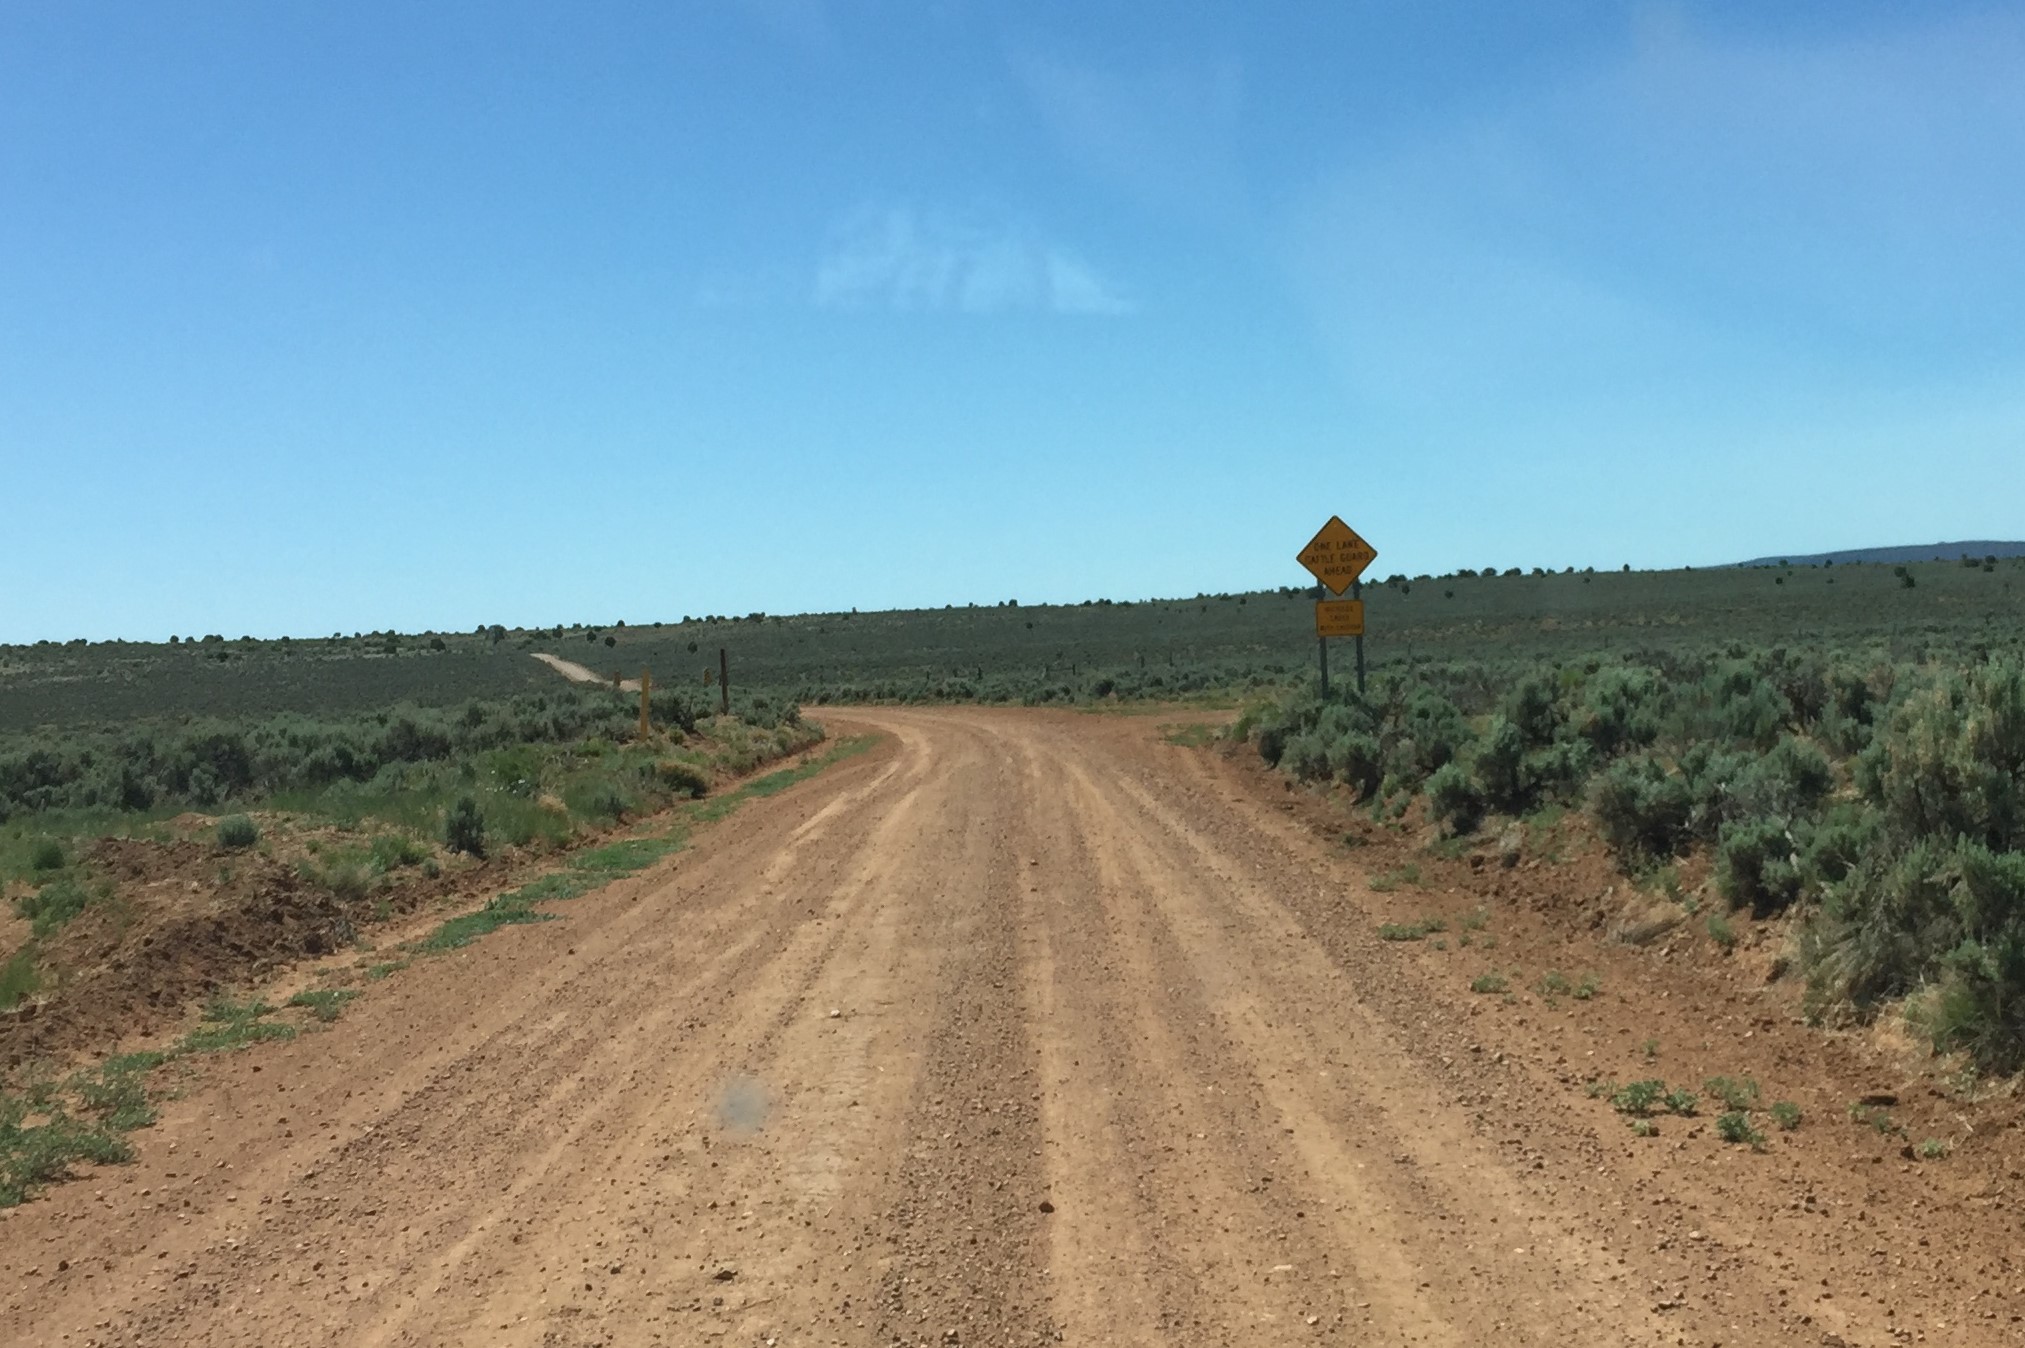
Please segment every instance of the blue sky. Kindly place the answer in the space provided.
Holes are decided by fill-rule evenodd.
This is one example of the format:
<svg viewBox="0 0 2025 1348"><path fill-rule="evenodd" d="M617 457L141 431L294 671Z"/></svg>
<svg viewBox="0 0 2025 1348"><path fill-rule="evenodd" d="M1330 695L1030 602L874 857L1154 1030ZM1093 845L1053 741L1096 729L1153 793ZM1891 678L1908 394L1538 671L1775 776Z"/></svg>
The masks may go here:
<svg viewBox="0 0 2025 1348"><path fill-rule="evenodd" d="M1183 593L1299 583L1293 553L1335 512L1379 547L1375 574L1516 565L1672 566L1869 544L2025 536L2025 18L2020 6L1833 2L1177 5L891 0L611 4L0 1L0 497L7 501L0 639L361 631Z"/></svg>

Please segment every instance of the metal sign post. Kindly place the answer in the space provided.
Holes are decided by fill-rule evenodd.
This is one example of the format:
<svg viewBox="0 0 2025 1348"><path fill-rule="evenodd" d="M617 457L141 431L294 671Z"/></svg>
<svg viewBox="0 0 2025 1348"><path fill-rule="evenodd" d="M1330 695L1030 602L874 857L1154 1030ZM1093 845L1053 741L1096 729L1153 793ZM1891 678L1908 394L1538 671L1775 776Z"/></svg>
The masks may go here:
<svg viewBox="0 0 2025 1348"><path fill-rule="evenodd" d="M1361 579L1353 582L1353 601L1359 608L1357 631L1354 637L1355 645L1357 685L1360 698L1365 694L1366 684L1366 672L1362 615Z"/></svg>

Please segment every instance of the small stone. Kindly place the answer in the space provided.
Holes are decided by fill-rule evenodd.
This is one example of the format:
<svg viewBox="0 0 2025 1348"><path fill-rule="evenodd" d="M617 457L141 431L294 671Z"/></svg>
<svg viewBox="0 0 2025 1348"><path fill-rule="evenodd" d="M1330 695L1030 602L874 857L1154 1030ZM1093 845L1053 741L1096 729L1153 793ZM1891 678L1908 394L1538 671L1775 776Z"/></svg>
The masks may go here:
<svg viewBox="0 0 2025 1348"><path fill-rule="evenodd" d="M1051 1201L1043 1199L1038 1206L1038 1210L1045 1214L1055 1212L1055 1206Z"/></svg>
<svg viewBox="0 0 2025 1348"><path fill-rule="evenodd" d="M842 1012L840 1008L832 1007L828 1013L828 1018L833 1019L841 1018Z"/></svg>
<svg viewBox="0 0 2025 1348"><path fill-rule="evenodd" d="M734 1267L726 1265L719 1268L713 1276L715 1281L724 1282L730 1282L738 1276L738 1271Z"/></svg>

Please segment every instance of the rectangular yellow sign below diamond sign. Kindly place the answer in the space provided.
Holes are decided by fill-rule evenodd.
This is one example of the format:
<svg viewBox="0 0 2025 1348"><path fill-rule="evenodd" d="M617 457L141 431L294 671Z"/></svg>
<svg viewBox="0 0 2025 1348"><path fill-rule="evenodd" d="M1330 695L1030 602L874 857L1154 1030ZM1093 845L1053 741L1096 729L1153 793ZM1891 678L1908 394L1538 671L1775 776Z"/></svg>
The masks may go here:
<svg viewBox="0 0 2025 1348"><path fill-rule="evenodd" d="M1315 605L1316 629L1318 637L1361 637L1365 630L1364 602L1360 600L1339 600L1335 601L1318 601Z"/></svg>
<svg viewBox="0 0 2025 1348"><path fill-rule="evenodd" d="M1356 581L1377 555L1375 550L1338 517L1333 516L1298 556L1298 560L1331 592L1340 595Z"/></svg>

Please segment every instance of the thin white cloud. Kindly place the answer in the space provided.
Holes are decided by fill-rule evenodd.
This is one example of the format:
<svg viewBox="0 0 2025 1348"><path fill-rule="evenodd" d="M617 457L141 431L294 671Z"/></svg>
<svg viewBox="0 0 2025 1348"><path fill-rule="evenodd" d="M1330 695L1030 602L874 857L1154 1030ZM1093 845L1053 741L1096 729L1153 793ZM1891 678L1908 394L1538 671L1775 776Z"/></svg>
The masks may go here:
<svg viewBox="0 0 2025 1348"><path fill-rule="evenodd" d="M813 283L812 301L821 308L990 314L1027 311L1074 315L1120 315L1133 312L1133 303L1088 261L1025 225L969 219L950 211L898 206L864 207L842 218L833 229Z"/></svg>

